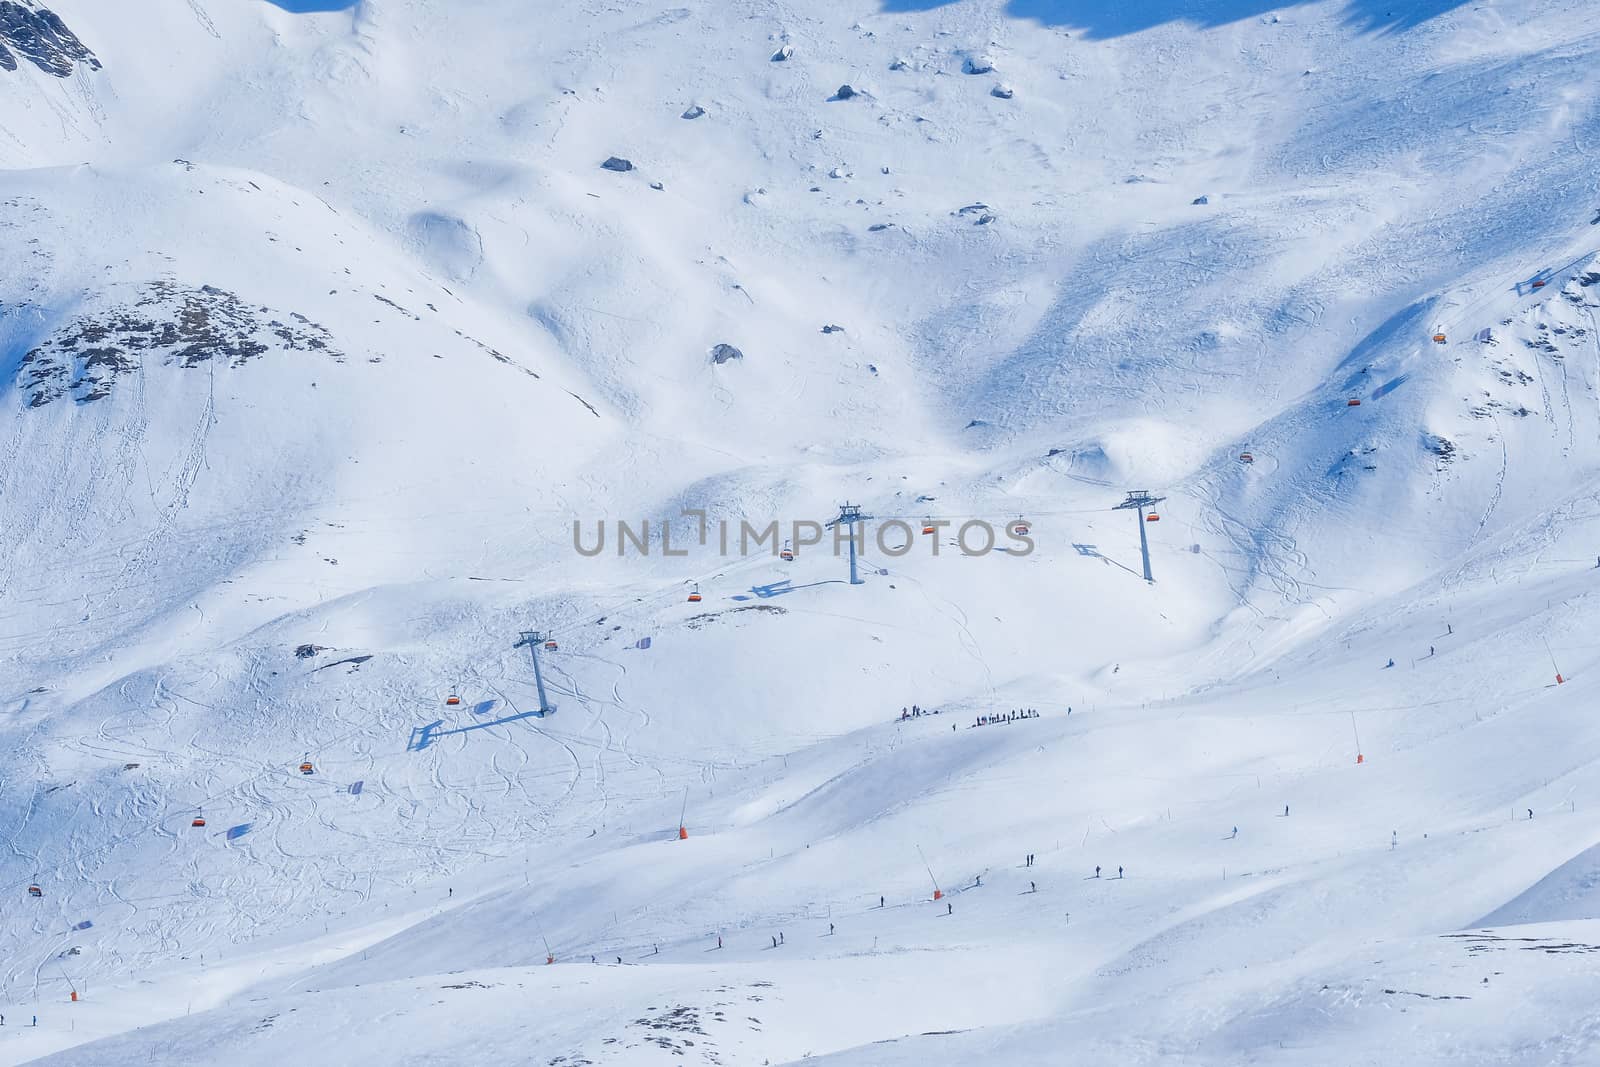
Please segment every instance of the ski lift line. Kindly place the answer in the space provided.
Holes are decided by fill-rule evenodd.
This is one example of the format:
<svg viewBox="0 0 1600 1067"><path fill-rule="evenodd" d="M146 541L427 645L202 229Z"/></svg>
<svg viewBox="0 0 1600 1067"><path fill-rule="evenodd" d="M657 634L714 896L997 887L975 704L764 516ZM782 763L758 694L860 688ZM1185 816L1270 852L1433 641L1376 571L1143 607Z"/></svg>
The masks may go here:
<svg viewBox="0 0 1600 1067"><path fill-rule="evenodd" d="M700 582L711 583L715 578L726 577L769 563L768 557L753 556L687 579L679 580L669 587L645 596L622 596L616 599L614 608L598 610L586 617L562 624L566 632L574 632L595 624L603 619L620 618L627 619L653 606L665 607L673 603L681 603L681 586ZM547 632L556 633L554 627Z"/></svg>
<svg viewBox="0 0 1600 1067"><path fill-rule="evenodd" d="M275 774L289 774L277 766L268 766L256 774L237 781L226 789L203 798L198 804L190 804L167 810L160 815L137 825L131 829L101 845L83 852L75 853L71 859L61 861L52 866L39 868L41 873L57 874L67 867L81 867L82 861L100 855L130 842L145 831L156 830L175 817L184 818L182 813L200 809L209 804L222 801L243 787L257 783ZM340 736L327 740L320 747L309 751L320 754L328 748L365 732L369 728L366 723ZM23 880L0 884L0 889L8 890L30 884L28 878ZM296 781L302 780L298 774L291 776Z"/></svg>

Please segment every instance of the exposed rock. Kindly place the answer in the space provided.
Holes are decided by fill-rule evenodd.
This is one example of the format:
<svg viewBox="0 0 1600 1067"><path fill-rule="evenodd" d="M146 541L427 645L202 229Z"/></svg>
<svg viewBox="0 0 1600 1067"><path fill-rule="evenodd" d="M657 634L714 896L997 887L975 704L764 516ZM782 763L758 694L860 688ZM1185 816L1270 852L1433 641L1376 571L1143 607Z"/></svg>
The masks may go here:
<svg viewBox="0 0 1600 1067"><path fill-rule="evenodd" d="M711 362L716 365L721 365L730 361L743 359L743 353L733 345L725 343L718 343L711 351Z"/></svg>
<svg viewBox="0 0 1600 1067"><path fill-rule="evenodd" d="M41 70L60 78L70 77L80 60L93 70L101 69L101 64L88 47L81 42L54 12L34 4L32 0L0 0L0 70L14 71L18 70L17 55L28 60Z"/></svg>
<svg viewBox="0 0 1600 1067"><path fill-rule="evenodd" d="M294 652L295 657L299 659L308 659L313 658L322 651L326 650L324 646L307 643L297 646Z"/></svg>
<svg viewBox="0 0 1600 1067"><path fill-rule="evenodd" d="M1200 206L1209 205L1209 196L1203 195L1192 200L1192 205Z"/></svg>
<svg viewBox="0 0 1600 1067"><path fill-rule="evenodd" d="M328 330L297 313L288 313L284 322L267 309L247 306L235 295L208 285L190 289L167 280L144 285L134 303L75 320L55 332L21 358L19 386L32 392L28 406L39 407L68 395L81 404L108 396L116 380L157 359L166 364L192 368L220 360L235 368L275 348L320 353L342 362L343 356L330 346Z"/></svg>
<svg viewBox="0 0 1600 1067"><path fill-rule="evenodd" d="M890 63L889 68L892 71L899 71L909 69L910 64L905 59L897 57Z"/></svg>
<svg viewBox="0 0 1600 1067"><path fill-rule="evenodd" d="M966 57L963 64L963 72L969 75L981 75L991 73L995 70L992 60L986 56L975 55Z"/></svg>
<svg viewBox="0 0 1600 1067"><path fill-rule="evenodd" d="M793 45L785 44L772 54L771 59L772 62L784 62L792 58L794 52Z"/></svg>
<svg viewBox="0 0 1600 1067"><path fill-rule="evenodd" d="M833 324L827 324L822 327L821 332L824 334L830 334L838 332L844 332L844 327Z"/></svg>
<svg viewBox="0 0 1600 1067"><path fill-rule="evenodd" d="M698 119L706 114L705 109L699 105L692 105L682 113L681 118L688 120Z"/></svg>
<svg viewBox="0 0 1600 1067"><path fill-rule="evenodd" d="M649 183L649 187L653 190L660 191L664 190L664 184L659 181L653 181Z"/></svg>
<svg viewBox="0 0 1600 1067"><path fill-rule="evenodd" d="M1015 96L1014 89L1004 83L991 88L991 95L1001 99L1011 99Z"/></svg>
<svg viewBox="0 0 1600 1067"><path fill-rule="evenodd" d="M842 84L836 91L834 95L827 99L831 102L849 100L860 94L849 84Z"/></svg>
<svg viewBox="0 0 1600 1067"><path fill-rule="evenodd" d="M868 232L881 232L890 228L891 224L883 223L876 223L868 226Z"/></svg>
<svg viewBox="0 0 1600 1067"><path fill-rule="evenodd" d="M625 158L614 156L610 156L600 165L604 169L616 172L628 172L633 170L634 166L631 161Z"/></svg>

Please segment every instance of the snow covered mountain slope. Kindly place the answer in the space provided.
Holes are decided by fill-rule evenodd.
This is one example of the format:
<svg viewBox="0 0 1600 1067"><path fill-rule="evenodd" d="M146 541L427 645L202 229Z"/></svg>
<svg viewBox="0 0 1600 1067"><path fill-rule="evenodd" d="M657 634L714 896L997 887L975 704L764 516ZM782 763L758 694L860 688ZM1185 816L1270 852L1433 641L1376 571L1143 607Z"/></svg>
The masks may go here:
<svg viewBox="0 0 1600 1067"><path fill-rule="evenodd" d="M1281 1063L1585 1062L1594 1059L1596 726L1590 713L1600 536L1600 15L1584 0L1092 4L1066 0L478 4L0 1L0 901L0 1011L40 1025L0 1028L0 1063L476 1062L971 1062ZM783 562L773 541L741 554L738 525L828 521L848 499L872 515L860 586L824 539ZM962 554L961 524L1023 516L1037 550ZM1113 507L1136 488L1164 497L1152 523ZM617 523L648 521L650 551L617 551ZM558 711L540 718L527 630ZM1156 582L1141 580L1141 524Z"/></svg>

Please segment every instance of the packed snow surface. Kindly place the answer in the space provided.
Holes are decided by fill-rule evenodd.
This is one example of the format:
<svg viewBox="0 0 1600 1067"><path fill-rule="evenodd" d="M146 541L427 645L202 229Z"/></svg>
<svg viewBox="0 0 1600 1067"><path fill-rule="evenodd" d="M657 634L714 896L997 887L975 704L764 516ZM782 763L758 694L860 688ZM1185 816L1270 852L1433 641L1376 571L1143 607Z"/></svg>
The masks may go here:
<svg viewBox="0 0 1600 1067"><path fill-rule="evenodd" d="M1595 1064L1600 1051L1600 363L1600 10L1589 0L1183 0L484 1L0 0L0 1064L755 1064ZM849 502L867 515L857 585L827 523Z"/></svg>

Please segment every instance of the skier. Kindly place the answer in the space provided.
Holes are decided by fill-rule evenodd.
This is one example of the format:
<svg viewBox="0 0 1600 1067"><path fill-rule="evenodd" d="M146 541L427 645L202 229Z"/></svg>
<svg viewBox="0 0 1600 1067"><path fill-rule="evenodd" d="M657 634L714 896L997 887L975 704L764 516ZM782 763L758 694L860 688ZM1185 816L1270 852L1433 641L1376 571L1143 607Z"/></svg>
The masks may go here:
<svg viewBox="0 0 1600 1067"><path fill-rule="evenodd" d="M595 955L591 954L591 964L595 964L597 961Z"/></svg>
<svg viewBox="0 0 1600 1067"><path fill-rule="evenodd" d="M885 898L880 894L880 908L883 908L885 905Z"/></svg>
<svg viewBox="0 0 1600 1067"><path fill-rule="evenodd" d="M780 931L778 937L780 945L784 944L784 934Z"/></svg>
<svg viewBox="0 0 1600 1067"><path fill-rule="evenodd" d="M1030 879L1030 892L1036 892L1036 883Z"/></svg>
<svg viewBox="0 0 1600 1067"><path fill-rule="evenodd" d="M723 938L719 935L717 939L717 948L720 949L723 947Z"/></svg>
<svg viewBox="0 0 1600 1067"><path fill-rule="evenodd" d="M1234 839L1237 838L1238 832L1237 826L1233 826L1232 833L1230 839Z"/></svg>
<svg viewBox="0 0 1600 1067"><path fill-rule="evenodd" d="M1288 817L1290 809L1286 803L1284 811L1284 817Z"/></svg>
<svg viewBox="0 0 1600 1067"><path fill-rule="evenodd" d="M618 965L622 964L622 958L623 957L619 956L615 959Z"/></svg>
<svg viewBox="0 0 1600 1067"><path fill-rule="evenodd" d="M975 884L977 887L981 887L981 875L977 875L975 878ZM1531 818L1531 812L1530 815Z"/></svg>
<svg viewBox="0 0 1600 1067"><path fill-rule="evenodd" d="M1534 816L1533 809L1529 808L1527 812L1528 819L1531 821Z"/></svg>
<svg viewBox="0 0 1600 1067"><path fill-rule="evenodd" d="M1435 656L1435 651L1434 646L1430 645L1430 650L1429 654L1431 658L1434 654Z"/></svg>
<svg viewBox="0 0 1600 1067"><path fill-rule="evenodd" d="M447 898L453 897L453 887L449 887L447 890Z"/></svg>
<svg viewBox="0 0 1600 1067"><path fill-rule="evenodd" d="M1391 658L1386 662L1386 668L1393 668L1396 662Z"/></svg>
<svg viewBox="0 0 1600 1067"><path fill-rule="evenodd" d="M1397 847L1397 831L1392 831L1391 840L1391 850L1395 850Z"/></svg>
<svg viewBox="0 0 1600 1067"><path fill-rule="evenodd" d="M1118 878L1121 879L1124 877L1124 871L1123 867L1119 865L1118 870Z"/></svg>
<svg viewBox="0 0 1600 1067"><path fill-rule="evenodd" d="M772 940L772 947L776 948L778 944L777 937L773 935Z"/></svg>
<svg viewBox="0 0 1600 1067"><path fill-rule="evenodd" d="M947 915L953 914L953 904L947 901Z"/></svg>
<svg viewBox="0 0 1600 1067"><path fill-rule="evenodd" d="M834 924L830 921L829 928L829 932L830 936L834 934L835 929Z"/></svg>
<svg viewBox="0 0 1600 1067"><path fill-rule="evenodd" d="M1097 879L1101 877L1101 867L1097 865L1095 868L1095 872L1094 877Z"/></svg>

